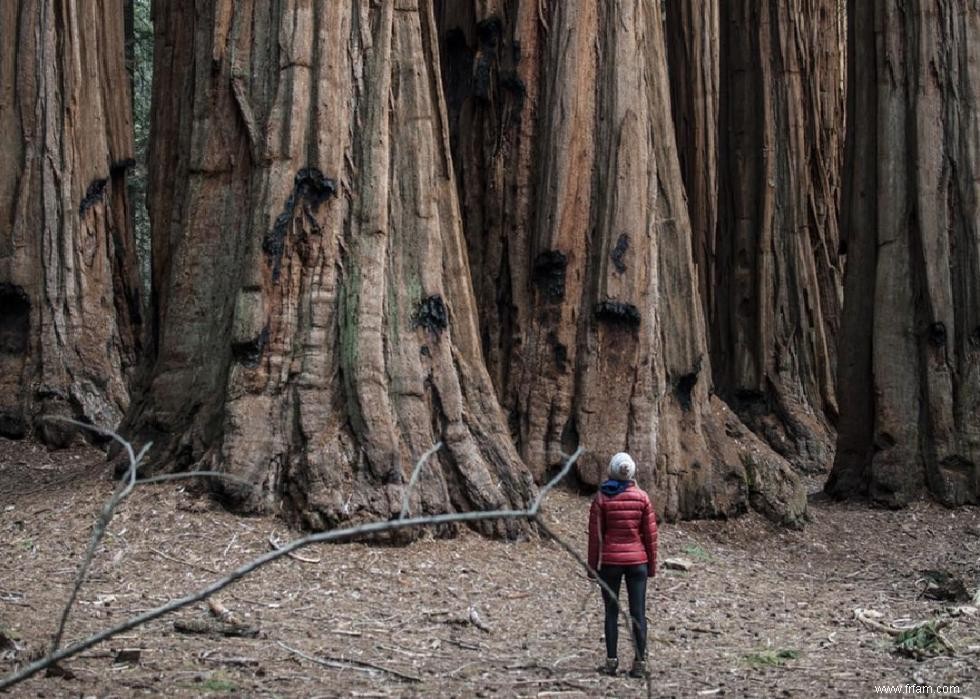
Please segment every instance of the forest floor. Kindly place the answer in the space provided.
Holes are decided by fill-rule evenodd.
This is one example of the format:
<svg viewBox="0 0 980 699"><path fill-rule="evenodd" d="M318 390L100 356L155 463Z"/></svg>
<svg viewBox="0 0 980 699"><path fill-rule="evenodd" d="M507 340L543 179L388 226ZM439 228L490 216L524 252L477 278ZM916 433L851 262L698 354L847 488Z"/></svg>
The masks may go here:
<svg viewBox="0 0 980 699"><path fill-rule="evenodd" d="M301 551L317 563L281 558L217 595L236 620L259 630L254 639L179 633L174 623L208 619L208 605L198 604L111 639L62 663L74 678L37 675L12 689L9 696L377 696L646 696L648 688L641 680L599 676L594 670L603 658L599 595L576 564L554 541L490 542L468 532L454 540L423 539L407 546L325 545ZM801 531L781 530L752 514L733 520L663 524L660 557L684 556L693 564L689 571L661 570L649 590L651 696L873 696L882 685L957 686L960 696L980 696L980 619L965 612L943 630L957 653L916 660L894 652L894 639L855 620L854 608L876 609L882 623L904 625L937 617L951 605L923 598L923 569L949 571L973 594L980 582L980 508L950 510L922 501L901 512L834 503L815 493L810 502L811 523ZM114 488L102 452L87 447L52 452L31 443L0 440L0 676L39 656L52 635L97 514ZM205 585L229 569L268 551L271 531L283 540L296 535L274 518L238 518L174 482L138 488L118 509L67 627L66 641L73 641ZM560 489L547 497L545 515L557 533L583 552L588 497ZM632 658L625 634L621 634L621 661L627 668ZM489 632L467 622L469 608L475 608ZM125 662L120 649L141 649Z"/></svg>

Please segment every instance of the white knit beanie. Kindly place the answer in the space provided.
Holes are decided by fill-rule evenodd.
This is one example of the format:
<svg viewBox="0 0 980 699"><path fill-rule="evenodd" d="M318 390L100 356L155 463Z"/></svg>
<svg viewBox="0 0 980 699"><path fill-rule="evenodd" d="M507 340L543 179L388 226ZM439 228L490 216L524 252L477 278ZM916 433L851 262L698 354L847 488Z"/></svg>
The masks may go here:
<svg viewBox="0 0 980 699"><path fill-rule="evenodd" d="M610 478L621 481L633 480L636 470L636 466L630 455L624 452L621 452L614 455L610 461L608 470Z"/></svg>

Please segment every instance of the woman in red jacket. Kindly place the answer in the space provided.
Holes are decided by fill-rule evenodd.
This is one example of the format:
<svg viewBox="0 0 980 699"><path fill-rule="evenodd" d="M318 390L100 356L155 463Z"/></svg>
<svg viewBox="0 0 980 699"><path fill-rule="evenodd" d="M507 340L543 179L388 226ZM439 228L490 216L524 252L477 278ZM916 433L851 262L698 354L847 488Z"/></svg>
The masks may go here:
<svg viewBox="0 0 980 699"><path fill-rule="evenodd" d="M646 628L645 605L647 578L656 575L657 528L655 515L648 496L634 481L636 467L632 458L626 453L616 453L609 463L609 479L601 485L590 509L588 565L615 594L615 599L603 588L602 595L605 611L605 639L607 655L606 664L600 669L608 674L615 674L618 667L618 596L622 581L625 576L633 630L635 657L630 676L641 677L646 675Z"/></svg>

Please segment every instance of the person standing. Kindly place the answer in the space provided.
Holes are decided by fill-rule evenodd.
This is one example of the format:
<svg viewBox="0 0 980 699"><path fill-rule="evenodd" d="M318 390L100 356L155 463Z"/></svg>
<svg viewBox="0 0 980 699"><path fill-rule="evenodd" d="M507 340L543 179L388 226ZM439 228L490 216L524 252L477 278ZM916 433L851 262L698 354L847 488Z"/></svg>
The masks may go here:
<svg viewBox="0 0 980 699"><path fill-rule="evenodd" d="M655 514L648 495L635 482L636 465L628 453L614 454L609 464L609 479L602 484L590 508L588 534L588 565L613 592L615 597L603 588L602 593L605 615L604 629L606 650L606 660L600 671L614 676L618 669L618 599L622 581L625 577L634 643L634 663L629 673L630 677L645 677L647 670L645 661L647 632L645 609L647 579L656 575L657 545L658 534Z"/></svg>

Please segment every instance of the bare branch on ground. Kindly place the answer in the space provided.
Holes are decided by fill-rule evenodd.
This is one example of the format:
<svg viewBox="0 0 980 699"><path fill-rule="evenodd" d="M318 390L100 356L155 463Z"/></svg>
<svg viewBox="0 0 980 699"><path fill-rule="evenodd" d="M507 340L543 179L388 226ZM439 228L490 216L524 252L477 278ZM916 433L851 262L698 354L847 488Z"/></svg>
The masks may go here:
<svg viewBox="0 0 980 699"><path fill-rule="evenodd" d="M292 540L240 566L203 588L132 617L116 625L98 632L65 648L58 649L65 622L95 551L117 506L139 482L135 475L141 458L145 455L146 447L136 456L129 444L115 433L95 428L97 432L110 436L122 442L132 458L127 481L108 501L96 526L96 531L73 587L73 591L62 617L55 643L48 655L0 679L0 691L8 689L67 658L74 656L105 640L173 612L207 599L265 565L313 544L342 541L397 530L454 523L471 523L494 520L525 519L534 522L587 570L591 579L608 592L612 593L574 548L551 531L540 516L540 509L547 494L565 477L584 450L581 446L569 457L561 470L541 489L529 508L521 510L473 511L372 522L342 529L315 533ZM368 663L359 664L399 676L412 681L422 681L419 678ZM414 485L414 477L424 463L441 445L437 445L420 459L409 485ZM215 472L194 472L186 474L173 474L164 480L173 480L180 476L194 477L198 474L229 476ZM616 600L632 637L633 629L627 612ZM303 655L301 651L284 646L287 650L317 662L324 660ZM66 420L86 429L93 426ZM648 676L647 688L648 696L652 686ZM342 661L327 659L323 664ZM406 488L406 499L411 488ZM157 482L154 478L145 482Z"/></svg>

